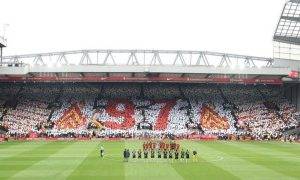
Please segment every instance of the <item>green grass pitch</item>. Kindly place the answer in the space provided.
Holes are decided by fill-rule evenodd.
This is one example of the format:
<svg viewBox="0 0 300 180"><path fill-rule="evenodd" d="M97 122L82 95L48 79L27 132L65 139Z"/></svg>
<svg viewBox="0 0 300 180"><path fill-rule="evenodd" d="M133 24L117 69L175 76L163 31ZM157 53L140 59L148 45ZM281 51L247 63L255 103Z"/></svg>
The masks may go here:
<svg viewBox="0 0 300 180"><path fill-rule="evenodd" d="M184 140L179 142L184 149L197 150L199 154L199 159L197 163L189 162L187 163L178 161L170 162L157 159L145 161L144 159L140 160L131 160L127 163L123 163L122 152L124 148L137 149L142 148L142 141L136 141L132 140L124 141L95 141L70 141L48 142L44 141L26 142L11 142L0 143L0 179L61 179L101 179L106 180L111 179L140 180L147 179L151 180L204 179L228 179L232 180L237 179L256 179L271 180L280 179L284 180L289 179L300 179L300 144L295 143L269 142L251 142L223 141L205 142ZM99 144L103 145L106 153L104 158L100 160L98 152Z"/></svg>

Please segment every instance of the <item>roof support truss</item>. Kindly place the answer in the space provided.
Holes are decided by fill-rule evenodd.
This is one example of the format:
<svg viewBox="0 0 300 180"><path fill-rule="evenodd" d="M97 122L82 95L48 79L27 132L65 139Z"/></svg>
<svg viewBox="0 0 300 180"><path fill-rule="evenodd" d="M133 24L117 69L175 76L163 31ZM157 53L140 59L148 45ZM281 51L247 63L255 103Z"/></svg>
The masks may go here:
<svg viewBox="0 0 300 180"><path fill-rule="evenodd" d="M34 54L11 56L7 56L3 57L3 64L8 64L21 63L23 64L47 66L53 59L57 59L55 65L107 65L118 66L122 65L141 66L184 66L204 66L229 67L236 64L242 65L245 67L256 67L258 62L261 67L270 67L273 63L273 59L269 58L239 55L204 51L179 51L157 50L83 50L81 51L71 51L48 53Z"/></svg>

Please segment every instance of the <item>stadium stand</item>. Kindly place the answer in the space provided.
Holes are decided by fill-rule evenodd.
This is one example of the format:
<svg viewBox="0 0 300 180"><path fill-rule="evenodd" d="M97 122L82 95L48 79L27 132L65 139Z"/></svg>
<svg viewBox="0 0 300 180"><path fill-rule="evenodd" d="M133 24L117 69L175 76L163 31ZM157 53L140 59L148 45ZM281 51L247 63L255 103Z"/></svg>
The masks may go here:
<svg viewBox="0 0 300 180"><path fill-rule="evenodd" d="M108 137L126 136L131 137L160 137L164 135L174 135L180 137L197 134L222 136L227 135L249 135L256 139L260 139L266 136L274 138L282 137L284 131L299 127L296 109L283 95L282 88L270 85L226 85L204 84L151 84L137 83L133 84L115 83L106 84L88 83L38 83L10 84L1 84L0 108L1 122L2 127L6 127L10 136L28 136L33 132L40 136L63 137L89 136Z"/></svg>

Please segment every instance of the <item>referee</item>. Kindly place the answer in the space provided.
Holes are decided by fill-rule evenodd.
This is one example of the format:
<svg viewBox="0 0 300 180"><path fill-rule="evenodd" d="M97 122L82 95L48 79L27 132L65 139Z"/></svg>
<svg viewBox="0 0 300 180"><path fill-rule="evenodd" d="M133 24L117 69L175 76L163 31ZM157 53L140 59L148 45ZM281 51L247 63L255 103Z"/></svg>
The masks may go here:
<svg viewBox="0 0 300 180"><path fill-rule="evenodd" d="M104 147L102 146L100 146L100 157L103 158L104 156Z"/></svg>

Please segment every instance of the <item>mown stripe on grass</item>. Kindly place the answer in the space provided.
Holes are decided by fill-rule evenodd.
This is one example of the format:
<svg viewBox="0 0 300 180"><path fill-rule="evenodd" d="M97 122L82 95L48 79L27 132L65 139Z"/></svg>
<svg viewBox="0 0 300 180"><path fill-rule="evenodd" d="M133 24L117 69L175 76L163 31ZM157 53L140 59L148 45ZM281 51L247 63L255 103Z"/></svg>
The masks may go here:
<svg viewBox="0 0 300 180"><path fill-rule="evenodd" d="M257 164L247 160L250 160L242 157L249 157L249 152L240 152L239 149L233 149L227 150L222 143L221 143L217 142L198 142L199 146L199 155L203 158L217 166L227 171L241 179L250 179L248 180L257 179L265 180L268 179L295 179L285 175L268 168L262 165ZM217 158L221 157L222 159Z"/></svg>
<svg viewBox="0 0 300 180"><path fill-rule="evenodd" d="M183 179L179 173L172 167L171 163L165 162L158 162L158 159L151 159L149 155L149 159L134 159L130 158L128 162L124 162L125 180L132 180L136 179L143 180L147 180L147 179L151 180L155 179L156 180L181 180ZM133 149L137 150L142 148L142 142L140 141L134 141L128 140L130 141L125 141L125 148L129 149L131 152Z"/></svg>
<svg viewBox="0 0 300 180"><path fill-rule="evenodd" d="M300 178L300 172L299 174L300 164L300 157L296 157L288 153L281 152L276 150L276 148L271 149L261 147L247 143L239 142L221 142L224 146L223 150L230 151L236 151L240 152L236 154L235 155L244 159L246 159L251 162L268 168L285 175L297 178ZM249 154L249 156L244 156L244 154Z"/></svg>
<svg viewBox="0 0 300 180"><path fill-rule="evenodd" d="M262 141L260 142L251 142L252 144L260 146L267 148L273 149L275 148L280 151L290 153L295 155L300 156L300 150L299 152L300 147L300 143L295 143L272 141Z"/></svg>
<svg viewBox="0 0 300 180"><path fill-rule="evenodd" d="M61 149L71 144L72 143L59 142L58 144L54 142L50 142L45 144L44 144L35 148L16 155L12 157L1 160L0 165L0 179L6 179L11 177L17 173L28 168L34 164L42 160L55 153Z"/></svg>
<svg viewBox="0 0 300 180"><path fill-rule="evenodd" d="M124 142L122 141L111 142L109 141L96 141L93 143L96 143L96 148L91 152L88 155L76 169L71 173L67 179L76 179L80 180L85 179L96 179L111 180L109 179L116 180L123 180L124 178L124 168L122 160L122 150L124 147ZM105 151L105 155L103 159L99 157L99 148L100 144L104 147Z"/></svg>
<svg viewBox="0 0 300 180"><path fill-rule="evenodd" d="M54 179L58 180L62 179L66 179L73 171L86 157L89 153L95 149L96 146L97 145L89 142L79 142L72 143L72 144L64 148L49 156L49 157L38 162L28 168L21 171L14 175L11 179Z"/></svg>
<svg viewBox="0 0 300 180"><path fill-rule="evenodd" d="M11 141L5 142L7 141L3 142L0 142L0 150L7 148L14 145L19 145L28 141Z"/></svg>
<svg viewBox="0 0 300 180"><path fill-rule="evenodd" d="M202 155L197 157L198 158L197 162L194 162L190 159L188 163L177 162L172 164L173 168L185 179L191 180L194 179L207 179L209 176L209 179L221 179L225 180L227 179L229 180L240 179L233 174L230 173L230 172L219 167L213 163L208 161L209 158L211 162L212 161L217 161L221 160L217 157L211 156L207 156L205 160ZM200 149L198 144L194 142L185 142L181 143L183 150L189 149L189 150L191 154L193 150L195 150L200 153ZM203 154L204 149L201 149L201 154ZM210 152L206 152L207 154Z"/></svg>
<svg viewBox="0 0 300 180"><path fill-rule="evenodd" d="M30 151L42 145L48 143L46 142L18 142L14 141L16 142L9 142L9 144L3 145L3 146L0 150L0 163L2 159L9 158L16 155L21 154L27 151Z"/></svg>
<svg viewBox="0 0 300 180"><path fill-rule="evenodd" d="M296 162L300 163L300 150L297 155L286 151L282 151L275 146L271 144L270 143L270 148L267 143L262 146L261 147L260 143L239 142L221 142L223 143L238 147L247 150L264 155L272 156L273 158L277 158L282 160L285 161L292 162ZM239 145L242 143L242 146Z"/></svg>

